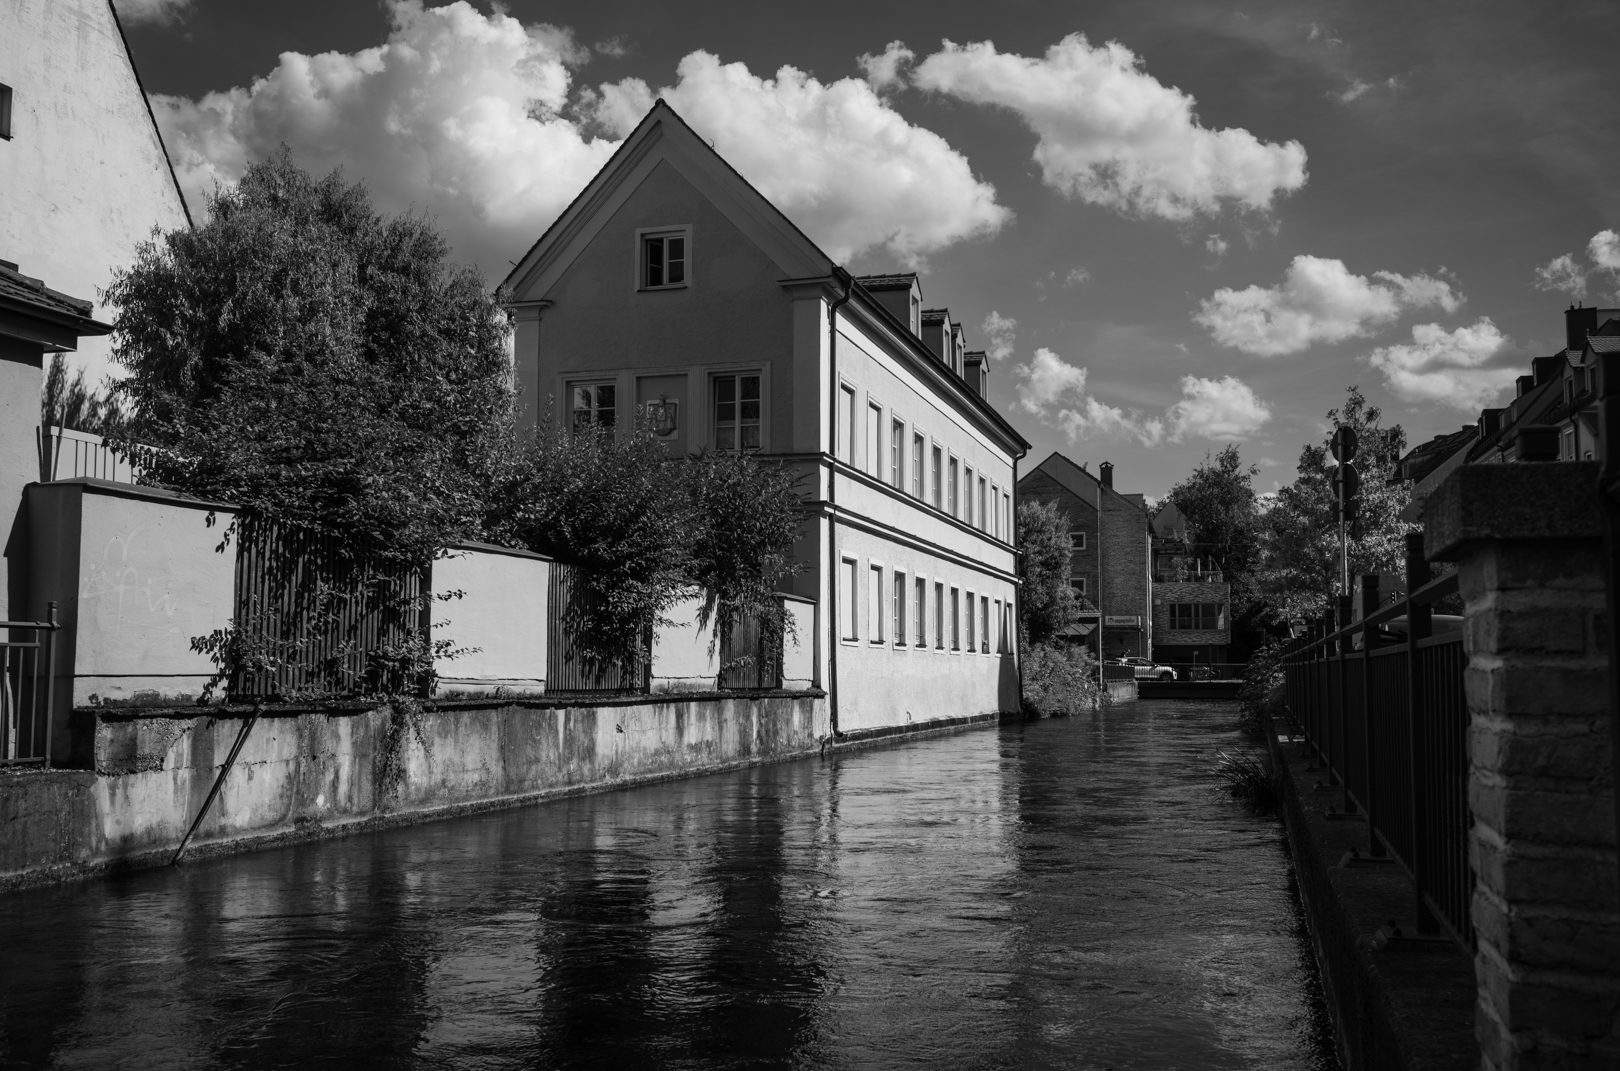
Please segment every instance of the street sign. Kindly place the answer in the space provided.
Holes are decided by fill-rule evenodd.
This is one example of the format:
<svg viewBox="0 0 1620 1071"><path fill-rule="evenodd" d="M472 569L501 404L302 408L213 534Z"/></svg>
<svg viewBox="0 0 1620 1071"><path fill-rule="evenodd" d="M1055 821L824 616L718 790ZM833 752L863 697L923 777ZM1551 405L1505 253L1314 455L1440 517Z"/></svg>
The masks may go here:
<svg viewBox="0 0 1620 1071"><path fill-rule="evenodd" d="M1353 460L1356 455L1358 446L1356 434L1353 429L1347 426L1340 426L1335 430L1330 443L1330 447L1333 457L1343 465Z"/></svg>
<svg viewBox="0 0 1620 1071"><path fill-rule="evenodd" d="M1141 615L1107 615L1104 620L1105 627L1116 628L1141 628Z"/></svg>
<svg viewBox="0 0 1620 1071"><path fill-rule="evenodd" d="M1334 471L1332 477L1332 484L1335 496L1341 503L1356 497L1359 493L1360 481L1359 474L1354 465L1348 462L1343 462Z"/></svg>

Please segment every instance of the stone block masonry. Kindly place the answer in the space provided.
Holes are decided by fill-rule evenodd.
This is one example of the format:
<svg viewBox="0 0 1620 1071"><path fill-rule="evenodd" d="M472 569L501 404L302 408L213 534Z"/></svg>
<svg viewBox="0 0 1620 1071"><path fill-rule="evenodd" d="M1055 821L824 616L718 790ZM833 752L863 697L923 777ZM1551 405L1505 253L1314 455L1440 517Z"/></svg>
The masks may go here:
<svg viewBox="0 0 1620 1071"><path fill-rule="evenodd" d="M1620 1067L1620 919L1607 680L1602 548L1592 494L1596 465L1582 463L1463 467L1445 481L1427 504L1426 534L1429 556L1457 561L1465 610L1466 689L1470 716L1471 862L1477 879L1472 909L1478 944L1476 1034L1486 1070Z"/></svg>

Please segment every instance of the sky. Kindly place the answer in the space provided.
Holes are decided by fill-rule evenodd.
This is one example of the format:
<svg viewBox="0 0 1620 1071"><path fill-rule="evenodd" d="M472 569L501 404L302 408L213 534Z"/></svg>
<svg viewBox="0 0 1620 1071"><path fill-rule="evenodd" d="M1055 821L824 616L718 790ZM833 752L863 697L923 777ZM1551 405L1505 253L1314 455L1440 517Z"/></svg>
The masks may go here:
<svg viewBox="0 0 1620 1071"><path fill-rule="evenodd" d="M758 5L576 2L426 3L413 0L114 0L191 207L284 142L307 169L365 179L380 207L433 213L455 251L497 283L660 95L833 257L857 273L917 269L926 307L946 307L991 358L991 400L1033 444L1029 465L1056 449L1087 465L1113 461L1116 487L1157 497L1230 442L1258 467L1261 492L1291 481L1301 447L1325 436L1327 414L1355 384L1417 443L1475 420L1481 407L1504 404L1531 357L1559 350L1568 303L1620 305L1620 91L1612 75L1620 12L1616 3L1120 2Z"/></svg>

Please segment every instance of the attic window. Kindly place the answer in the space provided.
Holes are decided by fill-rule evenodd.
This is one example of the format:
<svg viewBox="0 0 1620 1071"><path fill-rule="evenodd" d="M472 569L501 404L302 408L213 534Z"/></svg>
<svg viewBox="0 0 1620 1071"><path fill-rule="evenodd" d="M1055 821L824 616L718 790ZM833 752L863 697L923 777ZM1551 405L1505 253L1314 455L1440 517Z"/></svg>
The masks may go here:
<svg viewBox="0 0 1620 1071"><path fill-rule="evenodd" d="M689 280L690 246L689 232L685 229L657 232L643 232L640 237L639 250L639 287L645 290L686 287Z"/></svg>
<svg viewBox="0 0 1620 1071"><path fill-rule="evenodd" d="M12 136L12 103L13 93L12 88L6 85L0 84L0 139L10 140Z"/></svg>

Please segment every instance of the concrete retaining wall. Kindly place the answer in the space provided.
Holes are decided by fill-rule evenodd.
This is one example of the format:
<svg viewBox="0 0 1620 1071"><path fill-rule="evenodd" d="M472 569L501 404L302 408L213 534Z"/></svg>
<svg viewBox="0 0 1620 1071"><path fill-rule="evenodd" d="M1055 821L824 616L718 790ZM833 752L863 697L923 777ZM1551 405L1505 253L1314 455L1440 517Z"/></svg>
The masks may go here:
<svg viewBox="0 0 1620 1071"><path fill-rule="evenodd" d="M817 691L740 697L712 694L571 706L535 700L457 702L431 705L419 713L360 705L265 709L194 842L193 852L225 851L505 806L559 794L627 785L815 754L829 731L826 699ZM73 751L90 769L0 772L0 887L42 883L111 868L165 863L197 813L251 709L213 708L75 710Z"/></svg>

